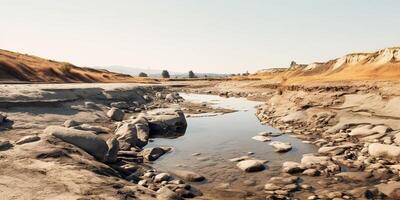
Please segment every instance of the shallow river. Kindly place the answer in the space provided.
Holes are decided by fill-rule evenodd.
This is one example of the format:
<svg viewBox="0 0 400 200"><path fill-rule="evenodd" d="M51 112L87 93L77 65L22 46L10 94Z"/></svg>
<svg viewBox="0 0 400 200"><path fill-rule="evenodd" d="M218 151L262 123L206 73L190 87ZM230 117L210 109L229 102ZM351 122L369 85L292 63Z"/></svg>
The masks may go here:
<svg viewBox="0 0 400 200"><path fill-rule="evenodd" d="M177 169L184 169L194 171L206 177L208 181L195 185L207 196L220 199L265 199L262 190L263 186L270 177L279 173L283 162L288 161L299 161L303 154L316 152L316 147L312 145L303 143L298 139L285 134L278 137L273 137L271 141L280 141L289 142L294 146L292 150L286 153L276 153L272 147L266 142L259 142L250 138L263 131L269 131L278 132L280 131L267 125L262 125L255 115L256 110L255 107L262 102L250 101L244 98L226 98L213 95L185 94L181 94L187 101L208 103L216 107L231 108L239 111L226 114L220 114L216 116L201 117L193 115L187 119L188 125L185 135L174 139L165 139L157 138L148 146L169 146L175 149L157 160L153 165L156 169L164 171L171 171ZM266 170L254 173L247 173L240 170L236 167L236 163L230 162L229 159L246 155L249 152L253 152L252 157L268 161ZM191 154L200 153L197 157Z"/></svg>

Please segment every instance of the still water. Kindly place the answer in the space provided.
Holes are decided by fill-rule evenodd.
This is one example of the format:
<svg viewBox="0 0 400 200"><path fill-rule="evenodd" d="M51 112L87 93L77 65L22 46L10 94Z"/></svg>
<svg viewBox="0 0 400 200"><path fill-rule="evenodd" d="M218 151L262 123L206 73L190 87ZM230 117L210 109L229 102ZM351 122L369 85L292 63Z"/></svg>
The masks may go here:
<svg viewBox="0 0 400 200"><path fill-rule="evenodd" d="M213 95L187 94L180 94L187 101L210 104L214 107L230 108L238 111L236 112L205 117L195 116L187 118L188 126L185 135L174 139L169 139L157 138L147 146L166 146L173 147L174 150L158 159L153 165L156 168L163 171L171 171L177 169L182 169L194 171L206 177L207 181L196 186L207 195L211 195L215 198L238 199L248 198L249 195L257 199L258 196L262 197L262 187L270 177L279 173L283 162L288 161L300 161L303 154L316 152L316 147L312 145L303 143L298 139L285 134L278 137L273 137L271 141L280 141L292 143L293 149L286 153L276 153L272 147L266 142L259 142L250 138L263 131L279 132L280 131L267 125L262 125L255 115L256 110L255 106L263 102L250 101L244 98L226 98ZM250 157L270 161L266 164L267 169L263 171L254 173L247 173L240 170L236 167L236 163L229 162L229 159L236 157L245 156L249 152L255 153ZM197 156L193 156L194 153L201 153Z"/></svg>

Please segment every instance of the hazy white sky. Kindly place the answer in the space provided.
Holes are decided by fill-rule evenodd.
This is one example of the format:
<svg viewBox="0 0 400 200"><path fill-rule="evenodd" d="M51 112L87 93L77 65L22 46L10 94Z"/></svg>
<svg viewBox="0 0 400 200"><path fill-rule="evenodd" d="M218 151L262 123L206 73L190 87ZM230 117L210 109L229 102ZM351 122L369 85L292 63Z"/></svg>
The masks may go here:
<svg viewBox="0 0 400 200"><path fill-rule="evenodd" d="M286 66L293 60L302 63L327 60L355 51L372 51L391 46L400 46L400 1L396 0L240 0L139 0L0 0L0 48L73 63L82 66L96 66L119 65L144 68L165 69L184 72L191 70L198 72L235 72L254 71L262 68Z"/></svg>

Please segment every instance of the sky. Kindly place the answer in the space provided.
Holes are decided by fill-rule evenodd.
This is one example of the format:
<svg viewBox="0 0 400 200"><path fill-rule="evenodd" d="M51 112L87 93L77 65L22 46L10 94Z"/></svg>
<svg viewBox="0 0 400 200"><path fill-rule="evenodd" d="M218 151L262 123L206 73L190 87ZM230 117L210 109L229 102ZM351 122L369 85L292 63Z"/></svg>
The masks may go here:
<svg viewBox="0 0 400 200"><path fill-rule="evenodd" d="M220 0L114 0L0 0L0 49L15 51L89 67L119 65L129 67L152 69L166 69L178 72L186 72L191 69L196 72L237 73L275 67L287 67L292 60L302 64L333 59L352 52L369 52L388 47L400 46L400 1L396 0Z"/></svg>

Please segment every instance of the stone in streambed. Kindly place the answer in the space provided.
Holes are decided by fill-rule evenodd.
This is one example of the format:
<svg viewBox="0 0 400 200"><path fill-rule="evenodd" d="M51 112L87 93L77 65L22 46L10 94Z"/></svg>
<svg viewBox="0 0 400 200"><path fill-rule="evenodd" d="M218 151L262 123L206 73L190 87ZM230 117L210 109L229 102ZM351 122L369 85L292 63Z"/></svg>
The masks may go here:
<svg viewBox="0 0 400 200"><path fill-rule="evenodd" d="M154 161L158 159L160 157L166 153L165 150L159 147L155 147L153 148L147 148L143 150L140 153L143 157L144 158L149 161Z"/></svg>
<svg viewBox="0 0 400 200"><path fill-rule="evenodd" d="M264 162L265 164L265 161L257 160L245 160L243 161L239 161L241 162L237 163L237 167L246 172L254 172L261 171L265 169Z"/></svg>
<svg viewBox="0 0 400 200"><path fill-rule="evenodd" d="M271 141L271 138L269 137L257 135L258 136L253 136L252 139L263 142L270 141Z"/></svg>
<svg viewBox="0 0 400 200"><path fill-rule="evenodd" d="M205 177L194 172L185 170L175 170L177 171L173 171L173 175L174 174L179 177L186 181L193 182L200 182L206 179L205 178Z"/></svg>
<svg viewBox="0 0 400 200"><path fill-rule="evenodd" d="M276 141L274 141L269 144L274 147L276 152L286 152L291 150L292 148L291 144L289 143L282 142Z"/></svg>

